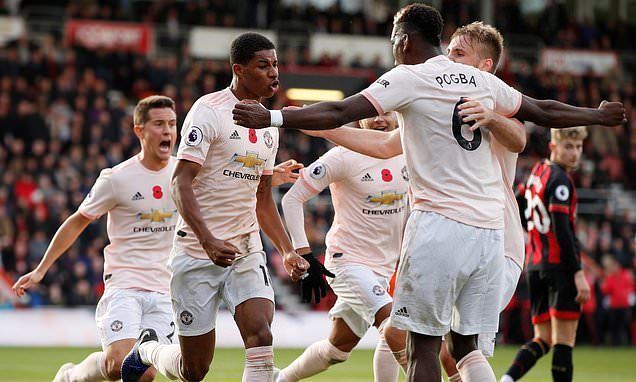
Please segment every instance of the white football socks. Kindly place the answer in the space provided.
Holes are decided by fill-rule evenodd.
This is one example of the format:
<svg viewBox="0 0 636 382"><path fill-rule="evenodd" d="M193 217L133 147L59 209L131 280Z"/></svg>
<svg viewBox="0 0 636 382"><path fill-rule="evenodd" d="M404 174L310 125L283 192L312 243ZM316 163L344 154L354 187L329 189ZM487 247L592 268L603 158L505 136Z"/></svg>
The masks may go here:
<svg viewBox="0 0 636 382"><path fill-rule="evenodd" d="M304 351L302 355L295 360L287 367L280 372L279 379L286 382L294 382L314 375L326 370L332 365L346 361L351 353L341 351L330 343L328 340L322 340L311 345Z"/></svg>
<svg viewBox="0 0 636 382"><path fill-rule="evenodd" d="M249 348L245 350L246 355L245 366L242 381L245 382L273 382L274 355L272 346L261 346L259 347Z"/></svg>

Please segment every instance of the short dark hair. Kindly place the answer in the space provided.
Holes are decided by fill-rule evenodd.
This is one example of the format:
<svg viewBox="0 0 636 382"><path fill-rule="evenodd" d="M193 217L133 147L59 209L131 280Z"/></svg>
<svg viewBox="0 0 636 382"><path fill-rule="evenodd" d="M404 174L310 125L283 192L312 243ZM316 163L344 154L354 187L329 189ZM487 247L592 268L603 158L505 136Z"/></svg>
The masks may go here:
<svg viewBox="0 0 636 382"><path fill-rule="evenodd" d="M266 37L257 33L249 32L240 35L234 39L231 45L230 58L231 64L239 64L246 65L254 56L255 52L263 50L268 50L275 49L274 44Z"/></svg>
<svg viewBox="0 0 636 382"><path fill-rule="evenodd" d="M394 19L394 25L403 24L406 32L416 32L424 39L434 46L438 47L441 46L441 37L443 26L443 20L441 14L434 8L425 4L415 3L404 7L397 12Z"/></svg>
<svg viewBox="0 0 636 382"><path fill-rule="evenodd" d="M141 125L145 124L148 120L148 114L149 110L157 108L169 108L176 112L175 107L175 103L170 97L159 95L153 95L147 97L143 99L138 102L134 109L133 116L133 121L134 125Z"/></svg>

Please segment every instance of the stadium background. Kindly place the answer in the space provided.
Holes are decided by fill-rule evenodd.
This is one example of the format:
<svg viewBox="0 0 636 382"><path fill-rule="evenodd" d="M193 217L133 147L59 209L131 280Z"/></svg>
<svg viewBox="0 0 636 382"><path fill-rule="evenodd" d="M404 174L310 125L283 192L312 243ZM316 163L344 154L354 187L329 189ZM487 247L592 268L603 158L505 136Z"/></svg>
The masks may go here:
<svg viewBox="0 0 636 382"><path fill-rule="evenodd" d="M227 87L232 76L227 58L231 38L246 30L259 30L277 43L282 88L268 104L274 108L348 96L362 89L393 64L388 38L394 11L409 2L401 0L355 0L43 1L0 0L0 283L0 345L28 345L98 344L91 312L103 291L102 273L106 218L91 226L49 272L41 285L19 301L10 293L10 284L37 264L57 227L77 208L102 168L117 164L139 150L132 129L132 108L137 100L151 94L166 94L176 100L179 126L196 97ZM579 343L603 346L633 346L636 342L633 281L607 292L602 285L615 283L622 271L632 275L636 264L636 120L633 108L636 55L636 0L573 1L438 0L426 2L439 8L445 18L444 42L458 26L480 19L499 27L506 40L506 61L497 74L507 82L535 98L553 98L576 105L595 107L604 99L624 101L628 111L628 123L610 128L590 127L581 168L574 175L580 197L577 230L587 275L594 293L581 321ZM307 312L327 310L334 300L333 294L316 306L300 305L295 285L289 281L273 248L266 241L271 273L276 275L277 313L304 334L302 323L326 316ZM514 298L502 317L500 342L518 344L531 336L527 294L523 279ZM291 131L282 131L278 162L291 158L308 165L330 147L326 142ZM307 230L312 247L321 254L333 212L327 191L308 203ZM528 145L519 159L516 183L523 183L534 161L548 155L548 129L527 123ZM64 326L82 321L88 324L75 343L65 335L25 337L10 328L48 327L64 333Z"/></svg>

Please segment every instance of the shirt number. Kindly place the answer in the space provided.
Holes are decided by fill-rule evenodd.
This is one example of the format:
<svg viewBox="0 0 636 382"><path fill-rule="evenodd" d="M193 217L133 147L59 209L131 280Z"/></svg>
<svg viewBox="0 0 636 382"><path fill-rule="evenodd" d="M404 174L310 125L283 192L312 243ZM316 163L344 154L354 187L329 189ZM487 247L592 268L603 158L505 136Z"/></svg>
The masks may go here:
<svg viewBox="0 0 636 382"><path fill-rule="evenodd" d="M458 106L465 102L462 98L456 104L453 111L452 122L452 131L455 138L459 145L464 149L468 151L473 151L477 149L481 144L482 138L482 134L480 129L475 130L473 133L473 140L468 140L462 136L462 126L471 126L474 124L474 120L467 123L463 123L461 115L460 117L459 112Z"/></svg>
<svg viewBox="0 0 636 382"><path fill-rule="evenodd" d="M547 234L550 228L551 221L550 216L541 198L537 194L533 195L530 189L525 190L525 197L527 201L527 207L524 213L525 217L527 220L527 226L528 232L535 228L536 228L539 233L543 234Z"/></svg>

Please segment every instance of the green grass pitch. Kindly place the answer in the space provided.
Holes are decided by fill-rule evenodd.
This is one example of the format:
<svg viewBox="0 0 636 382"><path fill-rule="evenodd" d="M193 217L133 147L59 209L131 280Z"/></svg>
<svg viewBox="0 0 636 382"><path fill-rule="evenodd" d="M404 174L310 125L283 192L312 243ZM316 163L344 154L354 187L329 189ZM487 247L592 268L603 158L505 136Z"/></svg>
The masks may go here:
<svg viewBox="0 0 636 382"><path fill-rule="evenodd" d="M28 381L32 382L51 381L59 366L66 361L77 362L96 349L80 348L17 348L5 347L0 349L0 382ZM574 363L575 367L574 382L613 382L636 382L636 348L595 348L581 347L574 350ZM347 362L333 367L319 376L308 379L308 381L372 381L372 360L373 352L369 350L355 350ZM244 354L242 349L217 349L211 371L205 381L241 381ZM491 362L498 377L503 373L514 356L518 347L508 346L499 346ZM551 382L550 369L550 354L541 360L523 380L529 382ZM276 349L276 365L280 367L288 364L301 353L302 349ZM167 381L162 376L156 381Z"/></svg>

